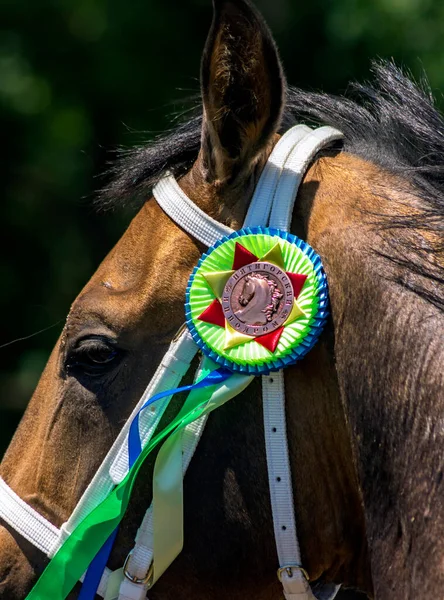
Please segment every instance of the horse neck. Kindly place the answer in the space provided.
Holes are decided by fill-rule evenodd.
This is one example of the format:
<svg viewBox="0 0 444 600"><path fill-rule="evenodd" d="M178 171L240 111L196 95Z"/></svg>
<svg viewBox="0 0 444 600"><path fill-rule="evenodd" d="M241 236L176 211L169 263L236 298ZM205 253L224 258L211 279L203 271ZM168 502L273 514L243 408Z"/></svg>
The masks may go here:
<svg viewBox="0 0 444 600"><path fill-rule="evenodd" d="M443 582L444 535L442 481L442 416L444 408L443 380L444 354L442 342L443 314L438 308L398 283L421 277L409 271L407 265L396 260L396 243L411 232L386 230L375 221L375 214L385 216L389 211L408 210L410 199L404 196L403 205L388 205L387 196L397 197L396 184L374 167L350 156L323 159L308 172L300 197L300 208L307 226L307 239L322 255L329 282L333 325L337 380L348 423L365 513L372 573L376 596L383 599L391 597L395 588L397 597L439 597ZM393 188L382 196L373 193L373 181L385 177ZM435 524L431 531L431 519Z"/></svg>

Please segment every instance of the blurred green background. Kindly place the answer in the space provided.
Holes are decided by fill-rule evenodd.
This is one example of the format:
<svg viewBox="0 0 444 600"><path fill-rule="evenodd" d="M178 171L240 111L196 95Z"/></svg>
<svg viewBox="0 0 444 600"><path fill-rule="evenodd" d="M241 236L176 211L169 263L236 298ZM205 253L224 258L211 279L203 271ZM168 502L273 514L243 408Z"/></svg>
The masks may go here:
<svg viewBox="0 0 444 600"><path fill-rule="evenodd" d="M142 142L165 129L182 112L184 99L198 92L199 61L212 14L210 0L13 0L3 0L0 9L0 126L3 155L0 165L1 207L0 312L0 456L32 392L61 328L73 299L126 226L131 215L124 212L97 215L91 201L114 148ZM424 68L437 95L444 84L444 3L440 0L318 0L257 0L278 42L289 82L302 87L342 93L350 80L367 78L371 57L390 57L419 75Z"/></svg>
<svg viewBox="0 0 444 600"><path fill-rule="evenodd" d="M183 100L198 91L199 63L212 12L209 0L2 0L0 8L0 126L3 155L0 165L1 206L0 303L0 456L5 448L33 390L75 296L125 228L131 215L124 212L97 215L90 202L100 183L99 177L117 146L138 143L164 130L182 112ZM437 95L444 86L444 2L435 0L257 0L277 40L290 83L307 88L342 93L350 80L367 78L371 57L390 57L419 75L424 68Z"/></svg>

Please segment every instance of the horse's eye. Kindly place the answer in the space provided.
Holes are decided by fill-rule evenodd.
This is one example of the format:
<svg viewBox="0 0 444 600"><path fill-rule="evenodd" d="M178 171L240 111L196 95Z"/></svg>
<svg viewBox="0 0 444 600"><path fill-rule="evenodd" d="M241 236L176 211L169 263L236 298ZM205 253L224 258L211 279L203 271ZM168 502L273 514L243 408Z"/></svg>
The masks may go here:
<svg viewBox="0 0 444 600"><path fill-rule="evenodd" d="M110 370L116 365L121 356L121 352L112 341L103 337L93 337L80 340L68 354L65 364L67 372L71 374L82 373L90 375L101 375Z"/></svg>

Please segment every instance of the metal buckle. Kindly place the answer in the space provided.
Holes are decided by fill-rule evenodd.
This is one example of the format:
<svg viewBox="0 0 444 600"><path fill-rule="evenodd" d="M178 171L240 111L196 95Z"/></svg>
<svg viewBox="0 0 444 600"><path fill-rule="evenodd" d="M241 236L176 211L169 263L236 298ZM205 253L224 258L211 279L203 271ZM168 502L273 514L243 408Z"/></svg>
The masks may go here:
<svg viewBox="0 0 444 600"><path fill-rule="evenodd" d="M132 575L128 570L128 564L133 553L132 549L127 556L123 568L123 573L126 578L131 582L135 584L144 585L148 585L148 589L150 586L151 588L150 581L153 575L153 563L152 561L145 578L138 578Z"/></svg>
<svg viewBox="0 0 444 600"><path fill-rule="evenodd" d="M171 343L173 343L177 341L183 332L187 327L187 326L186 322L184 322L177 331L171 341Z"/></svg>
<svg viewBox="0 0 444 600"><path fill-rule="evenodd" d="M286 566L280 567L277 571L277 576L280 582L282 582L282 573L285 571L290 578L293 577L293 570L297 570L301 572L304 576L306 579L308 583L309 579L309 576L307 572L302 566L298 565L288 565Z"/></svg>

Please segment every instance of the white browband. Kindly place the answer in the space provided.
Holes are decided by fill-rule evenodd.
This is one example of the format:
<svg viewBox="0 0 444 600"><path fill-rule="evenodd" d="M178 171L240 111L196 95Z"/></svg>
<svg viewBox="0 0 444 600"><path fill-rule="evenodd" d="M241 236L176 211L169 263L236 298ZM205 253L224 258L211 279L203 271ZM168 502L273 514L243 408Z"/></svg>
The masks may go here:
<svg viewBox="0 0 444 600"><path fill-rule="evenodd" d="M25 502L0 478L0 517L25 538L51 558L65 540L89 512L98 505L125 476L128 469L128 430L132 419L147 399L162 391L178 387L197 351L197 347L187 329L182 328L175 337L145 391L68 520L59 530ZM279 565L278 574L286 600L333 600L340 587L333 584L317 585L315 595L311 590L306 573L302 567L296 527L286 429L284 375L282 370L262 377L265 442L274 528ZM318 151L332 142L342 138L342 133L327 126L314 130L299 124L285 133L274 148L265 166L254 194L244 222L244 227L267 226L289 231L295 199L304 173ZM152 505L146 512L136 536L135 544L122 568L112 572L106 568L97 593L107 600L144 600L149 586L150 567L153 560L153 538ZM186 196L172 176L167 174L154 188L153 193L160 206L181 228L209 247L232 230L209 217ZM142 412L140 416L140 435L144 445L150 440L172 396L159 401L151 410ZM204 429L206 416L185 427L183 438L183 473L185 473Z"/></svg>

